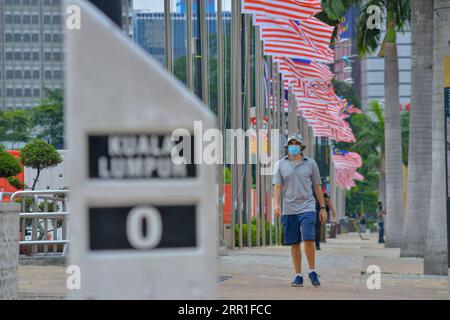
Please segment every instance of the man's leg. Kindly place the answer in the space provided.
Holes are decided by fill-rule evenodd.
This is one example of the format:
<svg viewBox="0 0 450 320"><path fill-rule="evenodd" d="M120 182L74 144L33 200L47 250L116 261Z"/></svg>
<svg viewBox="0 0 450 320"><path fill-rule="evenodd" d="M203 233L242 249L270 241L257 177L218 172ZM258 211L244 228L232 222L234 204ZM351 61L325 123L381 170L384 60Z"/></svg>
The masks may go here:
<svg viewBox="0 0 450 320"><path fill-rule="evenodd" d="M301 232L303 240L305 244L305 253L308 261L309 269L314 271L315 267L315 234L316 234L315 230L317 223L316 212L309 212L301 214ZM318 226L321 227L321 225ZM320 237L320 232L319 235Z"/></svg>
<svg viewBox="0 0 450 320"><path fill-rule="evenodd" d="M308 261L308 265L310 270L315 270L315 245L314 241L305 241L305 253Z"/></svg>
<svg viewBox="0 0 450 320"><path fill-rule="evenodd" d="M321 231L321 225L319 220L318 218L319 214L317 211L316 215L315 232L315 240L316 250L320 250Z"/></svg>
<svg viewBox="0 0 450 320"><path fill-rule="evenodd" d="M291 253L294 269L296 274L301 274L301 244L291 245Z"/></svg>

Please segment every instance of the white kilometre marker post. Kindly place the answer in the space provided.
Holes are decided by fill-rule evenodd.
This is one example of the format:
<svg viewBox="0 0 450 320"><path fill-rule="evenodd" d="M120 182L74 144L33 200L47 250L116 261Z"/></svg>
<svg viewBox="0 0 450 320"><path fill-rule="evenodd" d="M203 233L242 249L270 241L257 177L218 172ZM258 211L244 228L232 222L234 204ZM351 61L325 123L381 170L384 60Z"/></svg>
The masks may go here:
<svg viewBox="0 0 450 320"><path fill-rule="evenodd" d="M82 290L69 290L69 298L82 299L210 299L216 296L216 245L217 229L215 200L211 193L215 184L215 166L170 161L174 146L193 145L182 153L181 159L189 160L193 154L201 154L203 140L189 135L194 133L194 121L200 121L204 130L216 127L216 119L200 101L156 62L124 35L117 27L92 5L84 1L69 0L64 3L81 7L81 29L67 30L67 100L66 117L71 183L71 230L70 265L80 266ZM175 129L182 129L179 136L171 136Z"/></svg>

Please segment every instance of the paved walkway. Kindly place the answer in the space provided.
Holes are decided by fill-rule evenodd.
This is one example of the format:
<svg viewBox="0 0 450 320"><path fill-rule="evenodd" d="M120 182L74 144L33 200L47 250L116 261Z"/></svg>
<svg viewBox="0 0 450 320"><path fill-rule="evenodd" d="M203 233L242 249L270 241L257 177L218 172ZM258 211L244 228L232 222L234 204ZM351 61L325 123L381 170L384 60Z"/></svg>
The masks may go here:
<svg viewBox="0 0 450 320"><path fill-rule="evenodd" d="M376 235L370 235L367 241L361 240L357 234L346 234L334 239L329 239L326 244L322 244L322 251L317 252L318 271L321 276L322 288L313 288L307 280L304 288L290 288L289 283L293 279L289 247L273 247L244 249L230 252L228 256L219 258L219 274L222 279L232 276L219 284L218 299L261 299L265 300L290 299L449 299L447 276L423 276L423 260L415 258L399 258L399 249L388 249L376 243ZM66 275L64 267L42 266L21 266L19 270L21 299L64 299ZM380 290L368 290L366 283L367 277L365 273L369 265L378 265L382 272ZM306 262L304 258L303 265L306 272Z"/></svg>
<svg viewBox="0 0 450 320"><path fill-rule="evenodd" d="M322 284L320 288L313 288L305 276L305 288L293 288L289 285L293 277L292 266L289 247L279 247L244 249L230 252L229 256L220 258L220 269L221 275L233 276L219 285L219 298L224 299L361 299L449 299L447 276L423 276L423 259L413 258L399 258L399 249L389 249L377 243L377 235L363 235L370 240L361 240L357 233L339 235L337 239L329 239L316 254L317 268ZM381 290L368 290L367 285L367 266L376 265L381 268ZM307 275L306 260L303 252L303 274Z"/></svg>

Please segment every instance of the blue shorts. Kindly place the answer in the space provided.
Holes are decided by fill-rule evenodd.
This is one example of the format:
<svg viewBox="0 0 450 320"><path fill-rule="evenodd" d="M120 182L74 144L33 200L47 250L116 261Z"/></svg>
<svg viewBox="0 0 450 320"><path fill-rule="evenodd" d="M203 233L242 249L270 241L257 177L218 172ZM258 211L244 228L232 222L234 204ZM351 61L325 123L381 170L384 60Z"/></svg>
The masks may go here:
<svg viewBox="0 0 450 320"><path fill-rule="evenodd" d="M282 215L281 221L283 228L283 245L293 245L301 243L303 241L315 241L315 234L316 212L313 212L307 212L294 215Z"/></svg>

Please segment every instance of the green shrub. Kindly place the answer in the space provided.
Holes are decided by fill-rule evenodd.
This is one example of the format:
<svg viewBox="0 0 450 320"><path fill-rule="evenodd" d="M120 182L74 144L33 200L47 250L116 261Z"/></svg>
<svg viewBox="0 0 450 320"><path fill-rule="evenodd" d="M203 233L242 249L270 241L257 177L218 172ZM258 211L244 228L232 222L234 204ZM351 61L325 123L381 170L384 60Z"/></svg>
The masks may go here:
<svg viewBox="0 0 450 320"><path fill-rule="evenodd" d="M2 148L0 148L0 178L9 178L14 176L22 172L22 169L20 164L18 160L12 155Z"/></svg>
<svg viewBox="0 0 450 320"><path fill-rule="evenodd" d="M252 219L251 229L252 245L252 246L256 246L256 239L257 231L256 220ZM243 232L242 239L243 237L243 246L247 246L248 242L247 238L248 232L248 226L247 224L243 224L242 228ZM234 229L235 233L235 246L239 246L239 224L236 224ZM270 225L266 223L265 227L266 231L266 245L270 245L270 239L269 235ZM272 225L272 245L275 245L277 242L275 238L275 229L276 229L274 225ZM282 235L282 229L279 225L278 239L278 243L281 243ZM261 236L260 240L262 240L262 229L261 232Z"/></svg>

